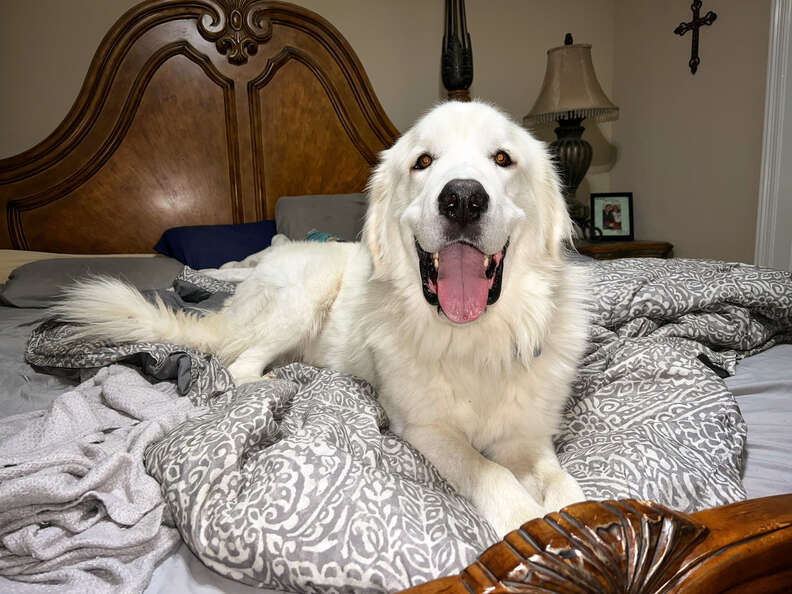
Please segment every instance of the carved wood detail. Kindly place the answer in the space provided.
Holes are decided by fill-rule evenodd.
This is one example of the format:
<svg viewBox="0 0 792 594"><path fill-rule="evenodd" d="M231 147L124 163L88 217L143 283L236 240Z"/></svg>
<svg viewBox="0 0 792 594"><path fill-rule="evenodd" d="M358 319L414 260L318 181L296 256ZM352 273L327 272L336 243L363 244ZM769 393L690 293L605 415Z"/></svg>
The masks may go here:
<svg viewBox="0 0 792 594"><path fill-rule="evenodd" d="M209 78L222 89L225 109L227 147L229 156L229 176L232 198L232 214L234 222L242 222L242 208L240 192L236 113L234 109L234 82L221 74L207 58L185 41L177 41L163 47L150 58L139 72L126 99L123 108L114 128L100 148L82 167L53 187L49 187L33 195L8 201L7 212L9 231L12 247L16 249L29 249L23 226L22 213L42 207L66 196L97 172L117 150L134 118L149 82L160 67L168 60L177 55L183 55L199 66Z"/></svg>
<svg viewBox="0 0 792 594"><path fill-rule="evenodd" d="M438 579L403 592L414 594L479 594L544 592L584 594L685 592L696 593L729 591L764 592L788 591L792 583L792 495L781 495L737 503L688 515L673 511L654 503L632 500L578 503L525 524L482 553L476 561L457 576Z"/></svg>
<svg viewBox="0 0 792 594"><path fill-rule="evenodd" d="M528 530L519 530L507 535L503 541L519 562L502 580L508 583L525 584L559 592L574 589L575 585L589 592L634 592L651 591L668 579L668 571L707 532L707 528L689 517L650 502L629 501L594 503L579 507L571 506L558 513L549 514ZM463 581L475 590L495 585L492 574L486 571L484 559L463 574Z"/></svg>
<svg viewBox="0 0 792 594"><path fill-rule="evenodd" d="M212 9L206 11L198 22L198 30L205 39L215 42L215 46L220 53L227 56L229 63L238 65L246 63L249 57L257 53L258 45L269 40L272 35L272 25L270 20L263 16L262 0L217 0L213 4Z"/></svg>

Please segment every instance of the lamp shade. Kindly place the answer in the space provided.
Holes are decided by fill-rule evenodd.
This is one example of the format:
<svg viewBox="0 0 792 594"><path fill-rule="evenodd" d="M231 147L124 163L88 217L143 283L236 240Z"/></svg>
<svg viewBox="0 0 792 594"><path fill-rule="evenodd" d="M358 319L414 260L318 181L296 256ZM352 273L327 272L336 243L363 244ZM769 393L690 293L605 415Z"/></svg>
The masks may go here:
<svg viewBox="0 0 792 594"><path fill-rule="evenodd" d="M526 125L548 122L561 119L588 118L600 121L610 121L618 118L618 107L610 101L602 89L595 73L591 57L591 44L569 44L547 50L547 66L541 91L533 107L523 120ZM568 34L567 41L572 39Z"/></svg>

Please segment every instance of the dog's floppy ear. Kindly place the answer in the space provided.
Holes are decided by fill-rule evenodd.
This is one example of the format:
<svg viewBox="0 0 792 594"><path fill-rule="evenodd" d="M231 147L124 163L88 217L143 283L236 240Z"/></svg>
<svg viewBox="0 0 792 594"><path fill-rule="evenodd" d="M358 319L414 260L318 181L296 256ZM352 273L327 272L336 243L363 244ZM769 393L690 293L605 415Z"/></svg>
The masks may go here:
<svg viewBox="0 0 792 594"><path fill-rule="evenodd" d="M391 199L393 184L390 178L390 169L387 164L390 151L384 151L381 156L379 165L375 168L367 186L368 198L369 202L361 238L371 254L375 273L382 271L388 243L386 219L387 213Z"/></svg>
<svg viewBox="0 0 792 594"><path fill-rule="evenodd" d="M553 257L559 257L565 242L571 243L573 229L566 203L562 193L560 177L553 164L549 155L544 161L541 182L543 197L550 217L545 226L546 232L546 250Z"/></svg>

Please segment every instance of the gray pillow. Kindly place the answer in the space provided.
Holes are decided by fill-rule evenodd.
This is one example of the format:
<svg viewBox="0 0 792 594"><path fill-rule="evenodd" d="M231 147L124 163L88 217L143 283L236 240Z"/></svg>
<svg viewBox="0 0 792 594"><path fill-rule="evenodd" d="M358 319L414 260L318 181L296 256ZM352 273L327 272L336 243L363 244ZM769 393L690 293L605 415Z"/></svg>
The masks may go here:
<svg viewBox="0 0 792 594"><path fill-rule="evenodd" d="M277 201L275 210L276 231L294 240L303 240L309 231L315 230L339 236L348 241L355 241L359 239L368 203L366 194L362 193L348 194L294 196L284 196Z"/></svg>
<svg viewBox="0 0 792 594"><path fill-rule="evenodd" d="M79 278L89 275L108 275L123 279L141 290L171 287L173 281L185 266L175 259L162 256L148 257L57 258L32 262L16 268L0 291L0 303L17 307L38 308L46 308L53 304L59 297L63 289Z"/></svg>

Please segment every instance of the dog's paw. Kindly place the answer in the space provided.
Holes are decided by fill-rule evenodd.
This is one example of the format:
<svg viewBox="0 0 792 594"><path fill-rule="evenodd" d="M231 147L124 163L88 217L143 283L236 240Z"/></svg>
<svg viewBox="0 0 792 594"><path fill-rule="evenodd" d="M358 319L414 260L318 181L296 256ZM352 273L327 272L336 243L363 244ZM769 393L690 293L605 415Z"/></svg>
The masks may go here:
<svg viewBox="0 0 792 594"><path fill-rule="evenodd" d="M237 386L248 383L260 381L264 378L259 371L258 366L248 364L244 362L237 361L228 366L228 370Z"/></svg>
<svg viewBox="0 0 792 594"><path fill-rule="evenodd" d="M251 383L262 381L265 377L258 375L260 376L255 376L235 377L233 378L235 386L239 386Z"/></svg>
<svg viewBox="0 0 792 594"><path fill-rule="evenodd" d="M474 497L478 509L501 537L507 533L520 527L523 523L544 515L544 508L525 488L508 469L493 463L487 466L486 473L481 475Z"/></svg>
<svg viewBox="0 0 792 594"><path fill-rule="evenodd" d="M536 502L529 496L520 501L500 501L500 507L487 518L495 530L499 537L504 537L507 533L517 529L523 524L531 520L543 517L545 513L543 507Z"/></svg>
<svg viewBox="0 0 792 594"><path fill-rule="evenodd" d="M557 511L568 505L585 500L585 496L581 488L575 479L567 472L563 470L559 471L545 478L543 507L548 512Z"/></svg>

